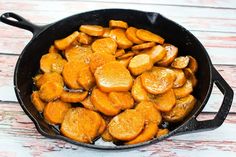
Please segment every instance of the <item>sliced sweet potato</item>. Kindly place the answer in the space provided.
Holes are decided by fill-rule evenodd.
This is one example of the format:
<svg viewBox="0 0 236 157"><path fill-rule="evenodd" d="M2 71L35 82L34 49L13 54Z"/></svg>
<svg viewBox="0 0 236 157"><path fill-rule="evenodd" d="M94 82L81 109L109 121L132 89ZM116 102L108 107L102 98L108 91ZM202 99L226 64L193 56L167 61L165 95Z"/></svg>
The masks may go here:
<svg viewBox="0 0 236 157"><path fill-rule="evenodd" d="M109 23L109 27L115 27L127 29L128 27L128 26L127 22L119 20L110 20Z"/></svg>
<svg viewBox="0 0 236 157"><path fill-rule="evenodd" d="M104 53L112 54L114 55L116 51L117 47L117 45L115 41L111 38L103 38L95 40L92 44L92 48L93 52L97 52Z"/></svg>
<svg viewBox="0 0 236 157"><path fill-rule="evenodd" d="M111 28L103 28L104 31L102 37L106 38L109 37L110 37Z"/></svg>
<svg viewBox="0 0 236 157"><path fill-rule="evenodd" d="M40 88L44 83L49 82L56 82L60 84L62 85L60 86L64 86L64 82L62 76L59 74L55 72L51 72L53 73L47 73L36 75L36 77L34 77L34 82L37 87Z"/></svg>
<svg viewBox="0 0 236 157"><path fill-rule="evenodd" d="M178 69L182 69L187 67L189 63L189 59L190 60L188 56L180 56L176 58L175 58L173 62L171 64L172 67Z"/></svg>
<svg viewBox="0 0 236 157"><path fill-rule="evenodd" d="M102 26L96 25L81 25L79 29L80 31L85 33L91 36L102 36L104 32L104 30Z"/></svg>
<svg viewBox="0 0 236 157"><path fill-rule="evenodd" d="M53 45L51 45L49 49L49 53L59 53L59 50Z"/></svg>
<svg viewBox="0 0 236 157"><path fill-rule="evenodd" d="M61 95L63 91L63 86L60 86L62 85L56 82L47 82L43 84L40 88L39 93L40 99L42 99L44 101L48 102L53 101L59 98Z"/></svg>
<svg viewBox="0 0 236 157"><path fill-rule="evenodd" d="M106 123L104 119L100 116L101 118L101 122L100 126L98 130L98 134L97 132L98 136L102 135L106 128Z"/></svg>
<svg viewBox="0 0 236 157"><path fill-rule="evenodd" d="M67 111L71 108L71 104L63 102L64 101L56 100L58 101L49 102L46 106L43 113L45 120L51 124L61 124Z"/></svg>
<svg viewBox="0 0 236 157"><path fill-rule="evenodd" d="M168 134L169 132L169 130L167 129L158 129L156 136L158 138L159 138Z"/></svg>
<svg viewBox="0 0 236 157"><path fill-rule="evenodd" d="M150 140L156 136L158 129L158 128L157 124L153 123L149 123L145 125L145 127L141 133L134 139L125 143L126 144L128 145L141 143Z"/></svg>
<svg viewBox="0 0 236 157"><path fill-rule="evenodd" d="M131 57L132 57L136 54L135 53L131 51L129 52L124 54L116 58L119 59L125 59Z"/></svg>
<svg viewBox="0 0 236 157"><path fill-rule="evenodd" d="M82 32L80 32L77 40L78 40L79 43L86 44L86 45L91 44L92 40L92 37Z"/></svg>
<svg viewBox="0 0 236 157"><path fill-rule="evenodd" d="M188 79L192 82L192 86L195 87L197 85L197 81L198 82L196 77L190 68L185 68L184 71L184 73L187 79Z"/></svg>
<svg viewBox="0 0 236 157"><path fill-rule="evenodd" d="M138 29L134 27L130 27L126 30L125 34L126 33L127 38L131 41L136 44L142 44L144 41L138 38L136 34L136 32Z"/></svg>
<svg viewBox="0 0 236 157"><path fill-rule="evenodd" d="M134 101L132 96L130 92L110 92L109 94L109 98L116 107L121 109L122 110L129 109L133 107L134 105Z"/></svg>
<svg viewBox="0 0 236 157"><path fill-rule="evenodd" d="M123 66L127 68L130 62L130 60L134 57L131 57L123 59L116 60L123 65L125 65Z"/></svg>
<svg viewBox="0 0 236 157"><path fill-rule="evenodd" d="M169 122L178 122L182 120L191 112L193 108L196 103L196 99L191 95L189 95L187 96L176 100L176 104L172 110L168 112L164 112L162 115L165 120Z"/></svg>
<svg viewBox="0 0 236 157"><path fill-rule="evenodd" d="M134 84L133 84L131 92L133 97L136 102L139 102L149 100L148 93L142 85L140 76L139 76L134 80Z"/></svg>
<svg viewBox="0 0 236 157"><path fill-rule="evenodd" d="M108 125L108 129L110 134L115 138L119 140L126 141L132 140L138 136L141 132L144 127L144 118L141 113L137 111L132 109L128 109L113 118Z"/></svg>
<svg viewBox="0 0 236 157"><path fill-rule="evenodd" d="M154 124L158 125L160 124L162 120L161 113L155 108L155 104L153 102L149 101L143 101L139 103L135 108L135 110L136 110L141 113L144 117L146 123L156 123Z"/></svg>
<svg viewBox="0 0 236 157"><path fill-rule="evenodd" d="M43 83L39 84L38 82L43 75L44 74L37 74L32 78L33 80L34 85L36 85L39 89L40 87L42 84ZM51 74L49 73L48 73L46 74Z"/></svg>
<svg viewBox="0 0 236 157"><path fill-rule="evenodd" d="M105 64L97 69L94 75L97 83L98 88L104 92L121 91L127 91L131 89L133 83L133 79L128 70L120 63L116 61L114 61Z"/></svg>
<svg viewBox="0 0 236 157"><path fill-rule="evenodd" d="M93 74L92 73L90 69L90 66L88 65L86 66L81 68L80 72L79 72L77 80L80 86L81 86L85 89L88 90L92 88L94 85L95 87L96 81Z"/></svg>
<svg viewBox="0 0 236 157"><path fill-rule="evenodd" d="M173 89L177 99L184 97L185 97L190 94L193 90L193 86L191 81L189 80L187 80L185 84L181 87Z"/></svg>
<svg viewBox="0 0 236 157"><path fill-rule="evenodd" d="M136 76L139 75L144 72L151 69L153 65L153 63L150 57L148 56L150 55L144 54L141 54L137 55L131 59L129 64L128 67L131 73Z"/></svg>
<svg viewBox="0 0 236 157"><path fill-rule="evenodd" d="M164 42L164 38L162 38L162 37L147 30L142 29L138 29L136 32L137 37L142 40L145 41L149 41L158 43L163 44Z"/></svg>
<svg viewBox="0 0 236 157"><path fill-rule="evenodd" d="M158 65L165 66L167 66L172 63L172 62L176 57L178 53L178 48L173 45L169 44L165 44L163 45L164 47L167 52L166 56L161 60L158 62Z"/></svg>
<svg viewBox="0 0 236 157"><path fill-rule="evenodd" d="M125 30L118 28L114 28L116 29L112 29L110 33L110 37L116 41L118 45L118 48L126 49L131 47L133 44L126 36L125 34Z"/></svg>
<svg viewBox="0 0 236 157"><path fill-rule="evenodd" d="M72 103L77 103L82 101L87 97L88 93L87 91L81 92L73 92L63 91L60 97L61 100L65 102Z"/></svg>
<svg viewBox="0 0 236 157"><path fill-rule="evenodd" d="M115 57L113 55L105 53L93 53L90 58L90 69L93 74L94 74L97 68L109 62L114 61L115 61Z"/></svg>
<svg viewBox="0 0 236 157"><path fill-rule="evenodd" d="M123 49L117 49L117 50L114 55L116 56L114 57L119 57L125 54L125 50Z"/></svg>
<svg viewBox="0 0 236 157"><path fill-rule="evenodd" d="M79 33L80 32L76 31L74 32L68 36L62 39L56 40L54 41L54 45L55 45L57 49L62 50L63 50L70 46L71 43L72 45L72 42L76 40L78 38L79 34Z"/></svg>
<svg viewBox="0 0 236 157"><path fill-rule="evenodd" d="M95 112L84 108L78 107L76 108L71 108L66 114L60 128L61 133L67 137L68 137L76 141L81 142L88 143L92 143L92 142L96 136L101 124L101 118L99 114Z"/></svg>
<svg viewBox="0 0 236 157"><path fill-rule="evenodd" d="M172 73L169 72L167 68L161 67L153 67L150 71L144 72L141 76L141 81L143 86L149 93L154 94L160 94L164 93L170 89L172 88L174 80L175 79Z"/></svg>
<svg viewBox="0 0 236 157"><path fill-rule="evenodd" d="M106 115L111 116L117 115L120 111L120 109L116 107L110 99L109 100L108 94L103 92L96 88L94 88L91 95L91 101L95 108L102 113Z"/></svg>
<svg viewBox="0 0 236 157"><path fill-rule="evenodd" d="M155 46L149 49L144 50L143 53L148 54L150 57L153 63L155 63L161 60L165 57L167 52L163 46L159 45Z"/></svg>
<svg viewBox="0 0 236 157"><path fill-rule="evenodd" d="M86 108L90 110L97 111L97 110L93 104L92 104L91 100L91 96L86 97L82 102L81 100L81 103L85 108Z"/></svg>
<svg viewBox="0 0 236 157"><path fill-rule="evenodd" d="M188 68L190 68L190 69L194 74L198 69L198 65L197 61L194 57L190 56L187 57L189 57L189 61Z"/></svg>
<svg viewBox="0 0 236 157"><path fill-rule="evenodd" d="M136 45L132 47L132 50L135 51L146 49L150 48L156 45L156 43L154 42L148 42L144 43L141 43L143 44Z"/></svg>
<svg viewBox="0 0 236 157"><path fill-rule="evenodd" d="M101 136L103 140L109 142L114 140L114 139L111 135L108 130L108 128L106 128L104 132L103 132Z"/></svg>
<svg viewBox="0 0 236 157"><path fill-rule="evenodd" d="M175 82L174 80L173 88L177 88L181 87L185 84L187 80L184 73L181 69L170 69L172 72L173 70L173 72L176 77Z"/></svg>
<svg viewBox="0 0 236 157"><path fill-rule="evenodd" d="M31 100L36 109L40 112L43 112L44 108L46 104L46 103L41 100L39 96L39 92L37 91L33 91L33 93L31 95Z"/></svg>

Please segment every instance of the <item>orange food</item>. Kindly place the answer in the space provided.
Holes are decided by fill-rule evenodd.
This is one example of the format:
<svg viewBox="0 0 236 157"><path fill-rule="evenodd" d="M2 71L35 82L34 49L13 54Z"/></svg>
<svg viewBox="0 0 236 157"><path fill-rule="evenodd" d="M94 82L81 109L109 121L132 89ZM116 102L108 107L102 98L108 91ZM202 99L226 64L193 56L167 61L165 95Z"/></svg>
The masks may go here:
<svg viewBox="0 0 236 157"><path fill-rule="evenodd" d="M104 32L104 30L102 26L94 25L81 25L79 29L80 31L85 33L91 36L102 36Z"/></svg>
<svg viewBox="0 0 236 157"><path fill-rule="evenodd" d="M85 45L90 44L91 44L92 40L92 37L82 32L80 32L78 36L78 42L83 44L87 44Z"/></svg>
<svg viewBox="0 0 236 157"><path fill-rule="evenodd" d="M187 56L189 57L189 61L188 68L190 68L190 69L194 74L198 69L198 64L195 58L191 56Z"/></svg>
<svg viewBox="0 0 236 157"><path fill-rule="evenodd" d="M53 73L46 73L37 75L34 79L34 83L39 89L44 83L49 82L56 82L60 84L62 85L60 86L64 86L64 84L63 79L61 75L55 72L51 72Z"/></svg>
<svg viewBox="0 0 236 157"><path fill-rule="evenodd" d="M138 29L134 27L130 27L126 30L125 34L126 33L127 38L131 41L136 44L142 44L144 41L140 39L136 36L136 32Z"/></svg>
<svg viewBox="0 0 236 157"><path fill-rule="evenodd" d="M142 40L145 41L149 41L158 43L162 44L164 43L164 39L160 36L151 32L147 30L142 29L138 29L136 32L137 37Z"/></svg>
<svg viewBox="0 0 236 157"><path fill-rule="evenodd" d="M184 71L184 73L187 79L189 79L191 82L193 87L195 87L197 84L197 78L196 77L190 68L185 68Z"/></svg>
<svg viewBox="0 0 236 157"><path fill-rule="evenodd" d="M111 38L103 38L95 40L92 44L92 50L95 52L106 53L111 54L115 54L117 47L117 45L115 41Z"/></svg>
<svg viewBox="0 0 236 157"><path fill-rule="evenodd" d="M39 96L39 92L38 91L34 91L31 95L31 100L36 109L40 112L43 112L44 108L46 104L46 103L41 100Z"/></svg>
<svg viewBox="0 0 236 157"><path fill-rule="evenodd" d="M72 103L76 103L80 102L84 100L88 94L88 93L87 91L83 92L71 92L63 91L60 97L61 100L65 102Z"/></svg>
<svg viewBox="0 0 236 157"><path fill-rule="evenodd" d="M92 88L94 85L95 87L96 81L90 69L89 65L86 66L81 68L78 75L77 81L81 87L82 86L84 89L88 90Z"/></svg>
<svg viewBox="0 0 236 157"><path fill-rule="evenodd" d="M128 27L128 26L127 22L126 22L119 20L110 20L109 23L109 27L114 27L123 28L127 29Z"/></svg>
<svg viewBox="0 0 236 157"><path fill-rule="evenodd" d="M134 44L126 37L125 32L125 30L118 28L114 28L116 29L112 29L110 33L110 37L114 39L117 43L119 48L125 49L129 48Z"/></svg>
<svg viewBox="0 0 236 157"><path fill-rule="evenodd" d="M123 65L125 65L123 66L127 68L129 64L131 59L133 58L131 57L127 58L118 60L117 61Z"/></svg>
<svg viewBox="0 0 236 157"><path fill-rule="evenodd" d="M105 64L97 69L94 75L98 86L100 90L105 92L120 91L127 91L131 89L133 83L133 79L128 70L120 63L116 61L112 62L110 62Z"/></svg>
<svg viewBox="0 0 236 157"><path fill-rule="evenodd" d="M167 129L158 129L156 136L158 138L159 138L168 134L169 132L169 130Z"/></svg>
<svg viewBox="0 0 236 157"><path fill-rule="evenodd" d="M145 42L147 43L143 43L138 45L133 46L132 49L133 51L145 49L150 48L156 45L156 43L154 42Z"/></svg>
<svg viewBox="0 0 236 157"><path fill-rule="evenodd" d="M133 97L136 102L140 102L142 101L149 100L148 93L143 86L141 82L141 79L139 75L134 81L134 84L133 84L131 92Z"/></svg>
<svg viewBox="0 0 236 157"><path fill-rule="evenodd" d="M61 95L63 91L63 86L60 86L62 85L56 82L47 82L45 83L40 87L39 94L40 99L42 99L44 101L48 102L53 101L59 98Z"/></svg>
<svg viewBox="0 0 236 157"><path fill-rule="evenodd" d="M51 45L49 49L49 53L59 53L58 49L53 45Z"/></svg>
<svg viewBox="0 0 236 157"><path fill-rule="evenodd" d="M109 98L116 107L121 109L122 110L129 109L133 107L134 105L134 101L132 96L130 92L110 92L109 94Z"/></svg>
<svg viewBox="0 0 236 157"><path fill-rule="evenodd" d="M187 80L185 84L181 87L177 88L174 89L174 93L175 93L177 99L180 98L185 97L190 94L193 90L193 86L191 81L189 80Z"/></svg>
<svg viewBox="0 0 236 157"><path fill-rule="evenodd" d="M104 119L100 116L101 118L101 123L99 128L98 131L97 135L99 136L102 135L106 128L106 123Z"/></svg>
<svg viewBox="0 0 236 157"><path fill-rule="evenodd" d="M76 31L74 32L65 38L57 40L54 41L54 45L55 45L57 49L62 50L63 50L70 46L71 43L72 45L72 41L73 42L78 38L79 34L79 33L80 32Z"/></svg>
<svg viewBox="0 0 236 157"><path fill-rule="evenodd" d="M114 140L114 139L109 132L108 129L105 129L105 130L101 136L103 140L109 142Z"/></svg>
<svg viewBox="0 0 236 157"><path fill-rule="evenodd" d="M107 38L105 37L110 37L111 28L103 28L104 31L102 37Z"/></svg>
<svg viewBox="0 0 236 157"><path fill-rule="evenodd" d="M174 72L173 73L176 77L175 82L174 80L173 88L178 88L183 86L187 80L184 73L181 69L169 69Z"/></svg>
<svg viewBox="0 0 236 157"><path fill-rule="evenodd" d="M129 52L124 54L116 58L121 59L125 59L131 57L132 57L136 54L135 53L131 51Z"/></svg>
<svg viewBox="0 0 236 157"><path fill-rule="evenodd" d="M158 65L165 66L167 66L172 63L172 62L176 57L178 53L178 48L173 45L169 44L165 44L163 45L165 49L167 52L166 56L160 61L159 60Z"/></svg>
<svg viewBox="0 0 236 157"><path fill-rule="evenodd" d="M86 108L90 110L97 111L97 110L93 104L92 104L91 100L91 96L86 97L82 102L81 100L81 103L85 108Z"/></svg>
<svg viewBox="0 0 236 157"><path fill-rule="evenodd" d="M161 60L165 57L166 53L167 53L164 47L160 45L156 45L158 46L155 46L149 49L144 50L143 53L148 54L150 57L153 63L155 63Z"/></svg>
<svg viewBox="0 0 236 157"><path fill-rule="evenodd" d="M182 56L175 58L171 65L173 67L177 69L182 69L187 67L189 63L189 57L187 56Z"/></svg>
<svg viewBox="0 0 236 157"><path fill-rule="evenodd" d="M123 49L119 49L115 52L114 56L115 54L115 57L119 57L125 54L125 50Z"/></svg>

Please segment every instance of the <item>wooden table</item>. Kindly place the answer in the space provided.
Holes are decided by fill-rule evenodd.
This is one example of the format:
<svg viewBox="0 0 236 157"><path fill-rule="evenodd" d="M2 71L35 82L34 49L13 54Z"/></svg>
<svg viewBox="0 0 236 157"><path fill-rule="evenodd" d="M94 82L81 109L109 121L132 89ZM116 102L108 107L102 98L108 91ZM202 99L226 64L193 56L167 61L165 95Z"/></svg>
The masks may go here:
<svg viewBox="0 0 236 157"><path fill-rule="evenodd" d="M189 134L172 137L162 142L153 145L132 150L128 150L116 152L108 151L101 151L79 147L59 140L54 140L46 138L39 134L32 122L23 111L16 99L13 89L13 75L15 64L20 53L32 37L30 32L13 27L0 23L0 157L11 156L58 156L82 156L86 157L95 156L102 156L107 157L114 156L127 156L131 157L136 156L177 156L192 157L203 156L236 157L236 101L234 101L230 113L222 126L216 130L205 132ZM39 25L48 24L73 14L96 9L109 8L126 8L158 12L182 25L193 33L203 44L207 50L215 67L234 90L236 93L236 0L173 0L169 1L163 0L133 0L113 0L110 2L107 0L82 0L78 1L74 0L63 0L57 1L47 0L41 1L37 0L31 1L5 0L0 0L0 14L11 11L14 12ZM223 96L217 87L215 86L206 107L199 117L201 119L211 119L218 110L221 104Z"/></svg>

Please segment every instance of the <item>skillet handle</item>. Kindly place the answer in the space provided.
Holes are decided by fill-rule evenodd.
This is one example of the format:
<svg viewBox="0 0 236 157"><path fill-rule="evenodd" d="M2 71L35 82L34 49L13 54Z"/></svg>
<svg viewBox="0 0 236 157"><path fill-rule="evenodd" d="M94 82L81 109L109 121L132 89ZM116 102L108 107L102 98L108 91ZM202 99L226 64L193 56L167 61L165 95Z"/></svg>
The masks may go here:
<svg viewBox="0 0 236 157"><path fill-rule="evenodd" d="M190 120L188 121L186 125L177 130L176 134L182 134L190 131L193 132L197 131L195 132L210 130L216 129L217 127L221 126L229 112L230 108L232 104L233 98L234 93L232 89L228 84L222 77L217 70L213 67L212 66L212 71L213 81L220 90L224 96L224 98L220 108L216 115L215 115L214 119L209 120L199 121L194 117Z"/></svg>
<svg viewBox="0 0 236 157"><path fill-rule="evenodd" d="M20 16L16 14L11 12L7 12L7 13L2 14L0 18L0 22L1 21L4 23L14 26L24 29L31 31L34 35L39 32L43 29L43 26L39 26L32 23Z"/></svg>

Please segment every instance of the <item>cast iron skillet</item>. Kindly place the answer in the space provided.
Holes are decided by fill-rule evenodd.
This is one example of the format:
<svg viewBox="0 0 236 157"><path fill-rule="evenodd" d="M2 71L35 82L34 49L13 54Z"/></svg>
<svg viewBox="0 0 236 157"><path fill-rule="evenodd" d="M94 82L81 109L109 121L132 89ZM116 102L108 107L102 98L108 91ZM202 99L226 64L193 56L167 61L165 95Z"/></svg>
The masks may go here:
<svg viewBox="0 0 236 157"><path fill-rule="evenodd" d="M27 115L31 118L39 132L43 135L50 138L59 139L81 146L99 149L114 150L132 148L153 144L173 135L186 133L189 132L210 130L219 127L224 121L231 107L233 98L233 91L231 88L216 70L213 66L205 49L199 41L187 30L181 26L157 13L151 12L146 12L134 10L118 9L107 9L103 10L97 10L83 13L71 16L49 25L43 26L38 26L29 22L20 16L13 13L4 13L0 19L4 23L31 31L33 33L33 37L26 47L24 49L19 57L18 61L15 68L14 78L15 92L21 106ZM107 26L109 19L117 19L127 21L129 25L139 28L147 29L164 37L166 41L178 47L179 49L179 55L191 55L196 58L199 64L199 69L197 73L197 77L199 81L197 86L194 91L193 95L198 99L198 103L188 117L182 122L176 125L170 125L170 133L167 135L159 139L154 139L144 143L133 145L123 145L113 146L80 143L65 137L61 135L57 128L46 123L43 118L31 103L30 96L32 92L33 85L32 78L37 72L39 68L39 62L42 55L46 53L49 47L53 42L54 40L62 38L70 34L74 31L78 29L81 24L97 24ZM214 119L199 121L196 118L203 109L209 99L213 85L214 82L225 97L224 98L220 108Z"/></svg>

